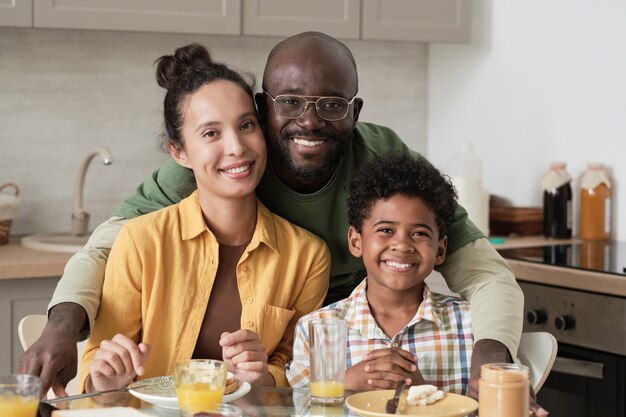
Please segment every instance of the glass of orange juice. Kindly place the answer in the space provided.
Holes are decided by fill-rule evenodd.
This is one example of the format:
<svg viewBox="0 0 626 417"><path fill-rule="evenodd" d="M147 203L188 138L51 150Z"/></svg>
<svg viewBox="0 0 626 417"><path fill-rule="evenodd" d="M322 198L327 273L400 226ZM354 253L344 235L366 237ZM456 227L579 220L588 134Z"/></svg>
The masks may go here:
<svg viewBox="0 0 626 417"><path fill-rule="evenodd" d="M42 385L42 380L37 376L17 374L8 374L6 375L0 375L0 416L25 417L36 417Z"/></svg>
<svg viewBox="0 0 626 417"><path fill-rule="evenodd" d="M342 403L344 398L344 387L346 364L347 324L345 320L330 318L328 319L316 319L309 322L309 349L311 402L315 404L335 404Z"/></svg>
<svg viewBox="0 0 626 417"><path fill-rule="evenodd" d="M218 407L222 400L224 392L227 376L227 364L221 361L208 359L193 359L179 362L174 369L174 377L179 404L182 413L209 411L214 408Z"/></svg>

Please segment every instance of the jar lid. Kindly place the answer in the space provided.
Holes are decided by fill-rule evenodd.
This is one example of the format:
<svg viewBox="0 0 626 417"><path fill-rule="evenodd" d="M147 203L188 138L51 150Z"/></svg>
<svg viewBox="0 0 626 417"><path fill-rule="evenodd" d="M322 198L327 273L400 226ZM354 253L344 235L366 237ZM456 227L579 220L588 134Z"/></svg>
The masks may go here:
<svg viewBox="0 0 626 417"><path fill-rule="evenodd" d="M586 164L589 169L603 169L604 167L602 163L593 162L590 162Z"/></svg>
<svg viewBox="0 0 626 417"><path fill-rule="evenodd" d="M528 381L529 377L529 370L527 366L519 364L509 363L490 363L481 365L481 378L489 381L504 382Z"/></svg>

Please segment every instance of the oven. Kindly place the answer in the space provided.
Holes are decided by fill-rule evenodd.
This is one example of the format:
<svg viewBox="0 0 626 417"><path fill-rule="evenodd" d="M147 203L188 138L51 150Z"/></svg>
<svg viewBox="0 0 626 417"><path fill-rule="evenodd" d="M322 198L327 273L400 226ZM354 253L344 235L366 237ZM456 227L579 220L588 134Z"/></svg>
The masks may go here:
<svg viewBox="0 0 626 417"><path fill-rule="evenodd" d="M525 297L526 320L523 331L547 331L554 335L559 343L557 357L551 373L538 394L537 402L550 412L550 417L626 417L626 298L525 282L519 282Z"/></svg>
<svg viewBox="0 0 626 417"><path fill-rule="evenodd" d="M560 281L548 276L551 272L555 274L565 268L578 280L598 280L598 272L626 281L626 242L605 241L599 242L583 241L579 243L528 248L504 249L499 251L506 259L522 261L516 276L525 297L525 315L524 332L546 331L554 335L558 342L557 358L550 374L538 395L538 402L550 412L550 417L626 417L626 297L570 288L559 286ZM530 264L537 264L559 268L538 268ZM554 284L548 286L544 280Z"/></svg>

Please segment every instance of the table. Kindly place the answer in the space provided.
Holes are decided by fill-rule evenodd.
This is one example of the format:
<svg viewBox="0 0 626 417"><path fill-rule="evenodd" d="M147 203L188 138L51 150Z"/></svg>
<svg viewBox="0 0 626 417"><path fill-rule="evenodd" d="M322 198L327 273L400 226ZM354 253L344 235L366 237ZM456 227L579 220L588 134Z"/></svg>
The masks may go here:
<svg viewBox="0 0 626 417"><path fill-rule="evenodd" d="M360 417L345 406L323 406L310 404L309 388L291 388L253 387L248 394L230 403L242 408L244 417L346 417ZM54 407L47 404L40 404L38 417L50 417L53 410L60 409L122 407L130 407L137 408L147 415L165 417L179 417L179 411L160 408L139 400L127 392L103 394L99 396L71 401L56 403ZM346 391L346 398L355 393L354 391ZM475 413L466 417L476 417Z"/></svg>
<svg viewBox="0 0 626 417"><path fill-rule="evenodd" d="M333 417L346 416L357 417L357 415L349 412L347 407L314 406L310 405L308 388L291 388L253 387L250 392L243 397L230 402L242 409L244 416L253 417L280 417L303 416L316 416ZM52 406L47 404L40 404L38 417L50 417L52 412L57 409L92 408L119 407L130 407L137 408L149 415L164 417L178 417L179 413L177 410L168 410L157 407L139 400L128 393L109 393L94 397L56 403ZM352 394L347 391L346 396Z"/></svg>

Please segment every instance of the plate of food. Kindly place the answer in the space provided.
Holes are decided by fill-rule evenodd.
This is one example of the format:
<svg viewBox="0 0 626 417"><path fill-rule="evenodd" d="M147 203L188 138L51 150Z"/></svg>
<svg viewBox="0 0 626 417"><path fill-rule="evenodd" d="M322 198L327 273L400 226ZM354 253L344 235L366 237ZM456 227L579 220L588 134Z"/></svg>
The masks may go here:
<svg viewBox="0 0 626 417"><path fill-rule="evenodd" d="M143 401L150 403L162 408L175 410L179 409L175 385L173 376L161 376L146 379L136 382L130 386L129 393ZM222 402L225 403L235 400L243 396L249 392L252 386L247 382L238 381L229 371L225 391ZM132 386L139 387L133 390Z"/></svg>
<svg viewBox="0 0 626 417"><path fill-rule="evenodd" d="M462 417L472 413L478 409L478 402L471 398L458 394L443 392L432 386L414 386L402 393L396 414L400 415L420 417L424 416L435 417ZM364 417L386 417L391 416L385 410L387 401L393 397L395 390L379 390L359 393L352 395L346 399L347 408Z"/></svg>

